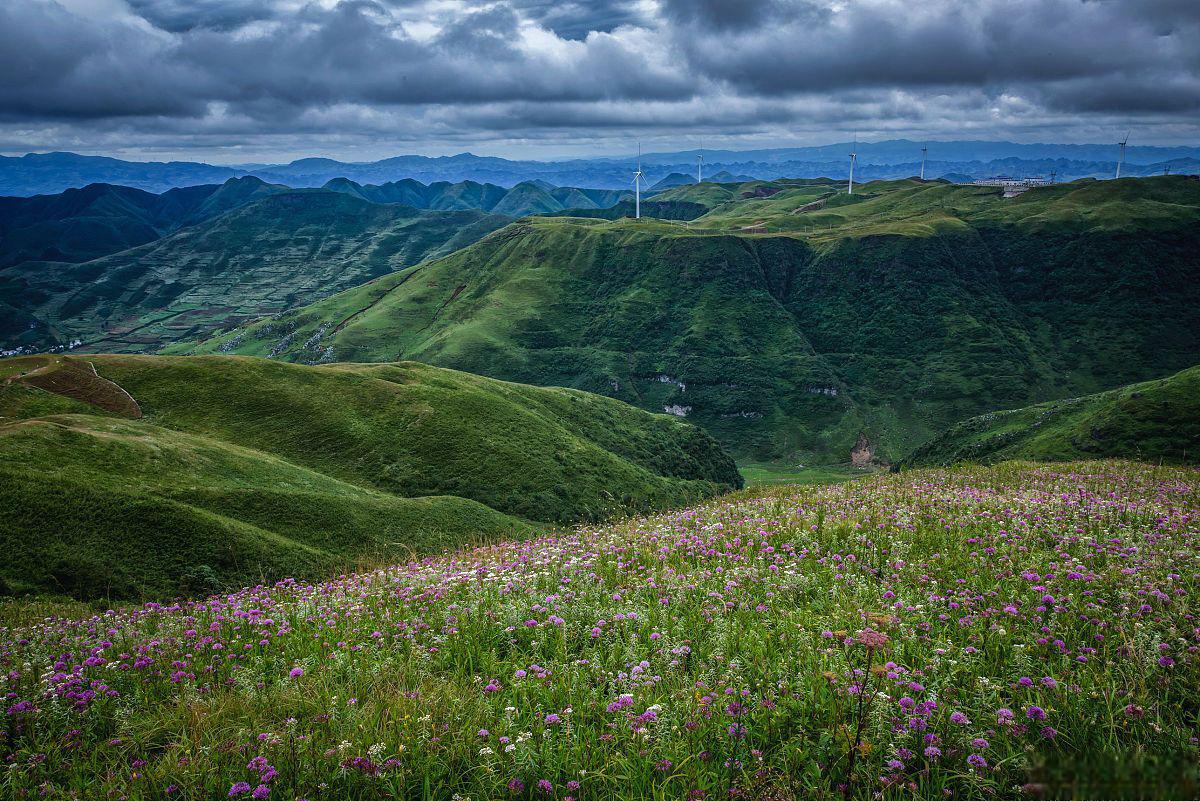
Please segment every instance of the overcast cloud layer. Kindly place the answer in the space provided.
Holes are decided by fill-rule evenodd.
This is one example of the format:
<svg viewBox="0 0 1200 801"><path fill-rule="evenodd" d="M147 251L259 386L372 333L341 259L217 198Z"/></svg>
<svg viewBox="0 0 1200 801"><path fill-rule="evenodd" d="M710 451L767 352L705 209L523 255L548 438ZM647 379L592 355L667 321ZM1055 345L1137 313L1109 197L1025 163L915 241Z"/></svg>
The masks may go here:
<svg viewBox="0 0 1200 801"><path fill-rule="evenodd" d="M0 152L63 149L140 158L178 157L223 162L279 160L309 154L364 160L404 152L435 154L462 151L533 158L629 151L636 136L658 150L691 147L701 140L724 147L783 146L862 138L1016 139L1020 141L1107 142L1131 128L1140 144L1194 144L1200 141L1200 3L1195 0L496 0L5 0L0 3Z"/></svg>

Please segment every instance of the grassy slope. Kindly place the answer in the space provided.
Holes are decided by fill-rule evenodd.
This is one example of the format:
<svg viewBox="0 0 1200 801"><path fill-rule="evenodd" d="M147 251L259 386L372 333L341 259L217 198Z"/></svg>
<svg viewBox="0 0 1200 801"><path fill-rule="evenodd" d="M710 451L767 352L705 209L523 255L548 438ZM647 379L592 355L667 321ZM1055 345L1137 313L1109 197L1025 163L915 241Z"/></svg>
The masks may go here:
<svg viewBox="0 0 1200 801"><path fill-rule="evenodd" d="M46 342L81 338L96 350L146 351L166 341L202 335L233 323L298 306L430 257L448 253L507 223L508 218L475 211L421 211L401 206L373 204L342 193L314 190L269 193L255 201L255 186L228 185L210 199L213 214L231 204L232 210L139 247L76 265L27 262L0 272L0 292L8 304L44 323L40 327L4 333L4 344L17 344L31 337Z"/></svg>
<svg viewBox="0 0 1200 801"><path fill-rule="evenodd" d="M957 420L992 409L1105 389L1192 364L1200 357L1200 346L1190 332L1200 327L1199 184L1172 177L1114 182L1080 182L1041 189L1004 201L995 189L913 181L871 182L851 196L832 194L828 181L682 186L659 195L677 203L702 203L712 210L692 222L539 218L514 224L449 257L356 288L276 320L202 343L196 351L233 350L310 362L325 352L340 360L375 361L410 358L536 384L568 385L613 395L653 410L677 405L747 460L843 461L864 431L882 458L895 459ZM766 228L767 234L746 234L746 226Z"/></svg>
<svg viewBox="0 0 1200 801"><path fill-rule="evenodd" d="M907 467L951 464L962 461L994 462L1008 459L1063 460L1120 456L1153 462L1190 463L1200 462L1200 367L1191 368L1164 379L1140 383L1097 394L983 415L965 420L921 447L901 464Z"/></svg>
<svg viewBox="0 0 1200 801"><path fill-rule="evenodd" d="M417 364L304 367L236 357L189 358L89 356L98 373L135 397L144 416L134 420L13 380L0 386L0 495L3 499L1 575L18 589L60 590L75 595L168 596L201 564L213 568L222 584L327 572L363 560L390 558L528 530L527 520L560 523L599 519L628 510L660 508L701 498L741 483L734 467L713 441L693 426L584 393L519 386ZM71 370L82 360L29 357L0 361L0 378L14 377L53 361Z"/></svg>

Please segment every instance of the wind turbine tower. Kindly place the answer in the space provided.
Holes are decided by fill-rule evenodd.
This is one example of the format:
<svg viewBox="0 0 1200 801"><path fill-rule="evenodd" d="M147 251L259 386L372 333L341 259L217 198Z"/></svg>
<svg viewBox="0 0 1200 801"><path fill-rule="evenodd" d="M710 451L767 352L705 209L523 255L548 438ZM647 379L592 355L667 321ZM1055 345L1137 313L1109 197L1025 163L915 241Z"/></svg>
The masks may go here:
<svg viewBox="0 0 1200 801"><path fill-rule="evenodd" d="M856 135L850 156L850 163L848 187L848 195L852 195L853 191L854 169L856 161L857 138Z"/></svg>
<svg viewBox="0 0 1200 801"><path fill-rule="evenodd" d="M920 172L920 180L924 181L926 161L927 151L927 145L923 145L922 150L922 156Z"/></svg>
<svg viewBox="0 0 1200 801"><path fill-rule="evenodd" d="M1056 181L1055 181L1057 174L1057 170L1052 170L1050 173L1050 185L1054 185Z"/></svg>
<svg viewBox="0 0 1200 801"><path fill-rule="evenodd" d="M638 156L637 169L634 175L633 182L635 189L635 219L640 219L640 187L643 177L643 175L640 164L641 156L641 147L639 141L638 148Z"/></svg>
<svg viewBox="0 0 1200 801"><path fill-rule="evenodd" d="M698 153L697 174L697 184L702 183L702 170L704 162L703 149L702 142Z"/></svg>
<svg viewBox="0 0 1200 801"><path fill-rule="evenodd" d="M1125 157L1126 147L1129 138L1129 134L1127 133L1126 137L1118 143L1120 148L1120 153L1119 160L1117 165L1115 178L1118 179L1121 177L1121 171Z"/></svg>

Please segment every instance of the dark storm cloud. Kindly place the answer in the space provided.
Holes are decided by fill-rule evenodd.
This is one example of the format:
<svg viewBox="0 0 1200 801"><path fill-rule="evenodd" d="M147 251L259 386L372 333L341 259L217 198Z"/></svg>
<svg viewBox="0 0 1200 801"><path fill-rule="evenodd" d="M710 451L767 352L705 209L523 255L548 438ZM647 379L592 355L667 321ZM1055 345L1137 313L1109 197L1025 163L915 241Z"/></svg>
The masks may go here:
<svg viewBox="0 0 1200 801"><path fill-rule="evenodd" d="M523 17L534 20L564 39L583 40L590 32L608 33L621 26L645 24L649 19L634 0L526 0L515 0L510 4L519 11Z"/></svg>
<svg viewBox="0 0 1200 801"><path fill-rule="evenodd" d="M784 0L664 0L662 7L665 19L689 25L697 25L719 31L744 30L764 27L775 23L786 14L799 17L811 14L819 18L828 15L828 10L815 3L797 3Z"/></svg>
<svg viewBox="0 0 1200 801"><path fill-rule="evenodd" d="M954 134L983 125L1062 129L1126 124L1131 114L1176 132L1200 133L1200 2L1193 0L863 0L345 0L21 0L0 3L0 139L42 130L48 144L96 135L186 136L199 143L305 133L315 141L426 134L444 141L546 135L546 131L627 128L745 131L844 126Z"/></svg>
<svg viewBox="0 0 1200 801"><path fill-rule="evenodd" d="M123 23L98 27L52 3L0 3L0 120L52 118L95 118L149 115L189 116L204 113L203 80L195 82L185 66L164 59L161 44L134 27Z"/></svg>
<svg viewBox="0 0 1200 801"><path fill-rule="evenodd" d="M938 2L925 4L926 13L918 13L909 5L884 3L852 4L837 15L817 13L810 2L790 2L774 24L735 34L699 19L692 22L687 41L689 61L709 75L747 90L774 94L861 87L979 86L1001 91L1054 80L1177 73L1196 52L1197 21L1179 15L1171 32L1163 34L1137 14L1137 2L1076 3L1059 0L1028 0L1024 3L982 1L969 4Z"/></svg>
<svg viewBox="0 0 1200 801"><path fill-rule="evenodd" d="M138 15L154 26L168 32L180 33L200 28L206 28L222 31L231 31L251 22L275 18L276 11L271 4L258 0L128 0L130 8Z"/></svg>

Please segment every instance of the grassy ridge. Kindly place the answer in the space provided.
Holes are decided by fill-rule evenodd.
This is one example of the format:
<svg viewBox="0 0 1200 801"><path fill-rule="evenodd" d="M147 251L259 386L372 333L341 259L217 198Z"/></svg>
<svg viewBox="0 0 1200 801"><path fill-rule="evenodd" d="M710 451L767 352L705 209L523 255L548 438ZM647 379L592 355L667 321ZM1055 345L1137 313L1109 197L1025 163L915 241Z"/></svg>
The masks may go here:
<svg viewBox="0 0 1200 801"><path fill-rule="evenodd" d="M1048 186L1007 201L993 188L918 181L872 182L847 197L826 182L784 182L680 187L658 195L673 203L704 203L709 213L691 222L540 218L521 221L443 259L385 277L268 322L251 325L177 352L273 353L288 360L384 361L410 358L532 384L570 386L614 396L654 411L670 409L696 421L747 461L845 462L863 435L879 460L893 461L958 420L990 410L1101 390L1190 366L1200 360L1200 344L1190 332L1200 329L1200 185L1180 177Z"/></svg>
<svg viewBox="0 0 1200 801"><path fill-rule="evenodd" d="M237 357L184 358L88 356L99 375L135 397L143 417L132 418L30 384L38 369L76 370L78 358L30 357L0 361L0 454L5 516L0 520L1 574L15 590L56 590L81 597L167 595L193 584L236 584L291 575L320 575L338 567L530 531L528 522L569 523L682 503L742 484L735 466L713 441L693 426L580 392L526 387L416 364L305 367Z"/></svg>
<svg viewBox="0 0 1200 801"><path fill-rule="evenodd" d="M991 413L965 420L922 446L901 463L906 467L945 465L963 461L993 462L1010 459L1057 460L1122 456L1151 462L1200 463L1200 366L1160 380L1144 382L1097 394L1040 404L1030 407Z"/></svg>

